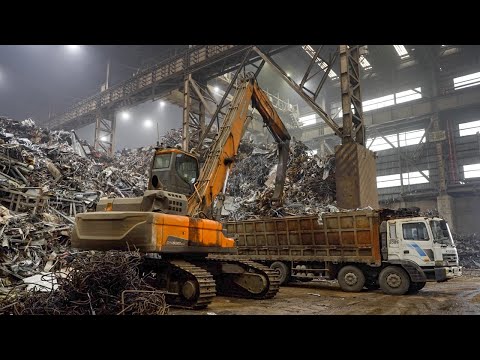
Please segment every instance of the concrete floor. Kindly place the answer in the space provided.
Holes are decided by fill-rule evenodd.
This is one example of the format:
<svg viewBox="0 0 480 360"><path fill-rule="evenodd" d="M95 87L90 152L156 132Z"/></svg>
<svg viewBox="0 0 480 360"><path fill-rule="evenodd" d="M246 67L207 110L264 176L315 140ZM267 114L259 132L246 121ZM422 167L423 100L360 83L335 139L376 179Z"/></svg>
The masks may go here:
<svg viewBox="0 0 480 360"><path fill-rule="evenodd" d="M313 281L309 283L294 283L281 288L275 298L267 300L252 300L222 297L218 297L204 310L196 310L170 309L170 314L207 315L325 315L333 314L338 315L344 314L355 315L375 314L388 315L392 314L397 315L407 314L412 315L437 315L480 314L480 276L465 275L465 276L443 283L428 283L417 295L392 296L383 294L381 290L369 291L364 290L360 293L345 293L340 290L337 283L332 281Z"/></svg>

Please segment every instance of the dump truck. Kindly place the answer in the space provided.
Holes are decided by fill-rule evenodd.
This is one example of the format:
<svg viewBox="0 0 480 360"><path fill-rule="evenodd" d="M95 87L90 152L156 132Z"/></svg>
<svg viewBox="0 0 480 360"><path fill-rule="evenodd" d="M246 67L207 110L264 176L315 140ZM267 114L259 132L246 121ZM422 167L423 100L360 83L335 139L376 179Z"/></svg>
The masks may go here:
<svg viewBox="0 0 480 360"><path fill-rule="evenodd" d="M291 280L310 281L315 278L322 277L337 279L342 291L357 292L364 288L371 289L381 288L386 294L397 295L416 293L425 286L426 282L443 282L462 274L457 251L447 222L439 217L420 215L418 208L396 210L387 209L373 210L369 209L352 211L324 213L320 216L296 216L238 221L230 221L225 223L227 234L236 239L238 255L268 266L278 272L281 284L286 284Z"/></svg>

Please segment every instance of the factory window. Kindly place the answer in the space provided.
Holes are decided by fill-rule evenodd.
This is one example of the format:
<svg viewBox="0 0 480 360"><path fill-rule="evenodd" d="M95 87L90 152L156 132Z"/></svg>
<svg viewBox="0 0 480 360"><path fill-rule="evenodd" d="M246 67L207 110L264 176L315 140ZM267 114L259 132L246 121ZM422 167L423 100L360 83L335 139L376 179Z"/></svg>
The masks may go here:
<svg viewBox="0 0 480 360"><path fill-rule="evenodd" d="M392 148L390 144L384 139L382 137L378 137L374 139L367 139L367 140L366 144L368 149L372 151L379 151L383 150L390 149ZM398 147L397 137L396 133L392 135L385 136L385 137L388 141L394 145L394 147Z"/></svg>
<svg viewBox="0 0 480 360"><path fill-rule="evenodd" d="M453 79L454 83L454 88L455 90L462 89L468 87L475 86L480 84L480 72L476 72L471 74L459 77Z"/></svg>
<svg viewBox="0 0 480 360"><path fill-rule="evenodd" d="M400 174L392 174L394 175L377 176L377 188L384 188L397 186L401 186ZM409 173L403 173L402 176L404 185L412 185L426 183L429 181L419 172L411 172ZM429 170L421 170L427 176L429 176Z"/></svg>
<svg viewBox="0 0 480 360"><path fill-rule="evenodd" d="M422 97L421 92L421 87L417 87L419 88L412 89L397 93L395 95L396 104L398 104L418 99Z"/></svg>
<svg viewBox="0 0 480 360"><path fill-rule="evenodd" d="M464 174L464 178L476 178L480 177L480 163L478 164L463 165Z"/></svg>
<svg viewBox="0 0 480 360"><path fill-rule="evenodd" d="M425 142L425 136L424 138L425 130L423 129L419 130L409 131L407 132L399 133L400 143L400 147L419 144L421 142Z"/></svg>
<svg viewBox="0 0 480 360"><path fill-rule="evenodd" d="M424 138L425 130L421 129L417 130L399 133L400 147L419 144L421 142L425 142L425 136ZM379 151L388 149L392 148L390 144L381 137L380 136L374 139L368 137L366 144L367 148L372 151ZM396 133L391 135L385 136L387 140L391 143L396 147L398 147L397 137Z"/></svg>
<svg viewBox="0 0 480 360"><path fill-rule="evenodd" d="M380 97L365 101L363 101L363 111L366 112L372 110L381 108L393 105L395 104L394 96L395 95L391 94L389 95Z"/></svg>
<svg viewBox="0 0 480 360"><path fill-rule="evenodd" d="M400 178L400 174L393 174L395 175L377 176L377 188L385 188L389 187L400 186L401 184Z"/></svg>
<svg viewBox="0 0 480 360"><path fill-rule="evenodd" d="M315 124L316 122L316 116L315 114L311 114L311 115L304 116L299 118L299 120L301 124L301 126L305 126Z"/></svg>
<svg viewBox="0 0 480 360"><path fill-rule="evenodd" d="M474 135L480 132L480 120L476 120L478 121L475 121L464 123L459 124L459 132L460 136Z"/></svg>
<svg viewBox="0 0 480 360"><path fill-rule="evenodd" d="M406 185L412 185L417 184L428 183L428 180L419 172L411 172L409 173L404 173L402 174L403 180L403 184ZM429 174L429 170L422 170L422 171L428 178Z"/></svg>

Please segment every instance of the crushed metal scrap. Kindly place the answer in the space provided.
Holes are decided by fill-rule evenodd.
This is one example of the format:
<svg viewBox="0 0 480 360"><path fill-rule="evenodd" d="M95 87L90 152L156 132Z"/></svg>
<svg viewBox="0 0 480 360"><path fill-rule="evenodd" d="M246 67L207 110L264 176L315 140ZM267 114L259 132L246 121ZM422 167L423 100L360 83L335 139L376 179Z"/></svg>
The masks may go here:
<svg viewBox="0 0 480 360"><path fill-rule="evenodd" d="M307 146L300 141L293 140L290 144L290 158L287 167L287 173L284 191L283 206L274 208L270 203L276 172L276 148L273 144L269 146L261 146L255 145L248 141L242 141L236 163L230 176L227 188L227 193L230 197L230 201L226 201L224 214L226 218L238 220L257 217L317 214L337 210L334 205L336 192L335 179L335 159L333 155L323 159L312 154Z"/></svg>
<svg viewBox="0 0 480 360"><path fill-rule="evenodd" d="M475 268L480 269L480 235L475 233L471 234L460 234L452 234L457 248L460 264L461 265L467 268Z"/></svg>
<svg viewBox="0 0 480 360"><path fill-rule="evenodd" d="M3 290L3 297L0 301L0 314L31 315L136 315L163 315L168 313L168 307L165 300L165 294L148 285L140 276L139 269L141 262L141 255L136 252L120 252L116 251L100 252L81 252L69 257L63 257L56 267L55 271L38 275L24 280L24 284L11 287L8 292ZM32 285L31 291L24 290Z"/></svg>

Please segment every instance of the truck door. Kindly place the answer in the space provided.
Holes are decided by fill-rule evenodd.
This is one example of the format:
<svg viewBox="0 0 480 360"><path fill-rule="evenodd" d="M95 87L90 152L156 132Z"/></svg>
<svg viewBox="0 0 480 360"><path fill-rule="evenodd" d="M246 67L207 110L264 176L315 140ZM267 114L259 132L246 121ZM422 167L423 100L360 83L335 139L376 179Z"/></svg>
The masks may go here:
<svg viewBox="0 0 480 360"><path fill-rule="evenodd" d="M391 220L387 222L387 235L388 257L389 260L398 259L402 258L400 246L401 235L397 233L397 229L396 222Z"/></svg>
<svg viewBox="0 0 480 360"><path fill-rule="evenodd" d="M410 260L416 263L420 266L435 266L433 247L433 241L431 233L429 231L429 226L423 221L398 221L397 224L399 228L397 232L401 234L402 240L400 245L401 251L400 253L404 260Z"/></svg>

